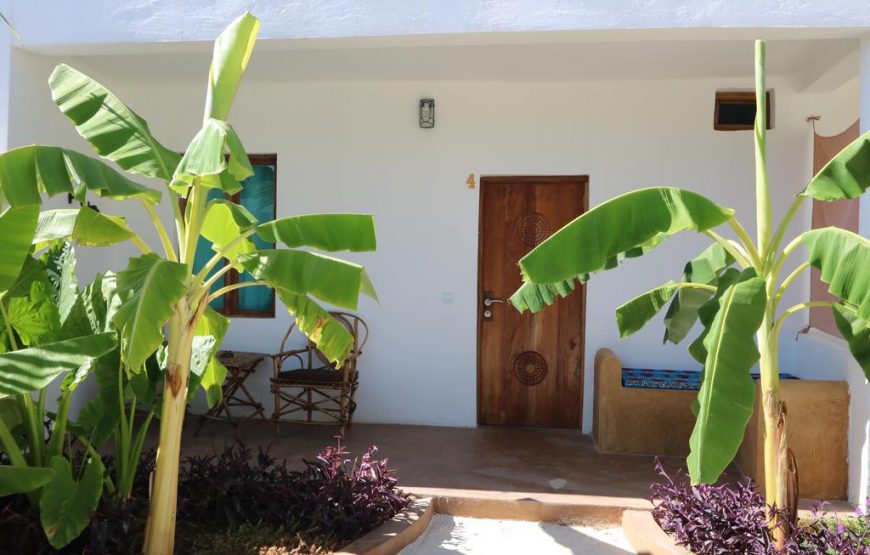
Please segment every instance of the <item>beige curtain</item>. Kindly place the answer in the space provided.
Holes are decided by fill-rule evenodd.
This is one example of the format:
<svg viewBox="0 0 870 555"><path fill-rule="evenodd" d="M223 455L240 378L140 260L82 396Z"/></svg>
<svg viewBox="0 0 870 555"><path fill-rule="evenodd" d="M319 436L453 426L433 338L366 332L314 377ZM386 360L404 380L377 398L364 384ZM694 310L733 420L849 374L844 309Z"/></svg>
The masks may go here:
<svg viewBox="0 0 870 555"><path fill-rule="evenodd" d="M812 224L813 229L831 226L837 226L857 233L859 222L859 203L858 199L829 202L813 201ZM829 160L859 136L859 122L857 121L839 135L827 137L814 133L814 145L813 174L817 173ZM830 308L824 307L810 308L809 325L833 335L839 336ZM818 270L812 268L811 273L811 301L827 301L835 299L820 280Z"/></svg>

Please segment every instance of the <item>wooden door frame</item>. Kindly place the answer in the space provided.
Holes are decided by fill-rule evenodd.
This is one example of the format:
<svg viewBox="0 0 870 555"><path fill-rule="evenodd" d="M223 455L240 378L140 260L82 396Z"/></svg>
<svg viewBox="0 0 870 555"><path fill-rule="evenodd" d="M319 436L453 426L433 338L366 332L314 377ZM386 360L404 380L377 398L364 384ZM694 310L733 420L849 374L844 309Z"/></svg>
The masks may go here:
<svg viewBox="0 0 870 555"><path fill-rule="evenodd" d="M484 188L488 182L513 183L521 184L526 183L534 183L539 184L556 183L560 184L578 182L581 188L581 199L580 214L586 213L589 208L589 175L555 175L543 176L521 175L482 175L479 179L479 187L478 202L479 206L478 221L477 293L476 298L477 307L476 313L476 390L476 401L477 425L483 425L481 376L482 370L481 362L482 316L483 276L481 271L484 253L483 244L483 210ZM586 286L581 286L579 291L575 290L573 294L580 294L582 299L579 317L581 318L580 356L580 380L581 390L579 412L580 418L577 424L577 430L582 428L585 391L585 373L586 305Z"/></svg>

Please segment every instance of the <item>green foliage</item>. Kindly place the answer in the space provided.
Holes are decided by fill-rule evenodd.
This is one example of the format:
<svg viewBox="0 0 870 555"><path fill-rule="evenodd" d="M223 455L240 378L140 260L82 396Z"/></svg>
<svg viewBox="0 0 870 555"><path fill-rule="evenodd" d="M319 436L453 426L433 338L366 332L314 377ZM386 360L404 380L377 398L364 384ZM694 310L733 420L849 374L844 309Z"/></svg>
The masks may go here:
<svg viewBox="0 0 870 555"><path fill-rule="evenodd" d="M720 305L720 300L725 291L739 280L741 276L741 272L733 268L730 268L723 272L719 279L717 290L713 297L698 309L698 319L702 327L702 331L692 343L688 347L689 354L697 361L703 364L706 360L708 352L705 344L705 340L709 332L715 318L718 313Z"/></svg>
<svg viewBox="0 0 870 555"><path fill-rule="evenodd" d="M332 361L337 362L344 360L352 347L353 338L349 331L342 323L331 317L325 309L305 295L296 294L283 289L276 289L278 297L287 307L290 314L295 317L297 326L307 337L317 345L318 349Z"/></svg>
<svg viewBox="0 0 870 555"><path fill-rule="evenodd" d="M163 342L163 327L175 312L175 305L185 295L187 288L188 270L183 264L167 261L152 253L130 260L127 268L117 275L118 293L124 300L115 313L113 321L120 331L122 344L122 355L127 364L135 371L139 370L150 355L154 353Z"/></svg>
<svg viewBox="0 0 870 555"><path fill-rule="evenodd" d="M291 248L307 246L328 252L333 252L346 250L356 252L373 251L376 247L374 220L371 215L353 214L311 214L281 218L259 225L257 231L260 238L269 243L280 242Z"/></svg>
<svg viewBox="0 0 870 555"><path fill-rule="evenodd" d="M704 378L698 397L699 404L696 422L690 441L691 452L687 459L688 469L694 483L714 483L735 456L742 441L745 428L752 414L755 394L755 386L749 374L751 368L759 360L759 353L753 338L761 324L765 311L765 282L750 269L743 273L735 283L718 293L718 308L703 340L706 356L704 363Z"/></svg>
<svg viewBox="0 0 870 555"><path fill-rule="evenodd" d="M113 332L105 333L75 338L8 352L0 354L0 397L33 392L44 387L63 372L75 371L82 366L88 364L96 358L110 351L116 344L117 339Z"/></svg>
<svg viewBox="0 0 870 555"><path fill-rule="evenodd" d="M190 144L175 172L170 187L184 197L189 187L219 188L229 195L241 190L240 181L254 174L247 155L239 137L231 126L227 122L209 118Z"/></svg>
<svg viewBox="0 0 870 555"><path fill-rule="evenodd" d="M870 186L870 132L867 132L847 146L817 173L800 195L824 201L859 198Z"/></svg>
<svg viewBox="0 0 870 555"><path fill-rule="evenodd" d="M57 313L62 326L66 324L74 310L81 308L80 304L81 300L76 273L77 258L74 248L67 241L56 245L42 254L39 259L40 264L44 270L46 279L50 286L51 302L57 306ZM82 332L75 335L84 335L90 332L97 333L111 330L107 329L91 330L83 326L77 329ZM70 331L71 325L65 329Z"/></svg>
<svg viewBox="0 0 870 555"><path fill-rule="evenodd" d="M239 256L253 252L258 249L250 238L239 238L242 234L257 225L257 220L245 207L225 200L219 200L210 202L208 207L201 231L201 236L212 243L212 248L216 253L223 250L224 258L232 262L238 271L242 266L236 263Z"/></svg>
<svg viewBox="0 0 870 555"><path fill-rule="evenodd" d="M716 481L736 452L753 409L754 389L749 370L759 359L766 420L778 418L779 373L777 355L779 334L784 320L801 309L826 304L833 308L838 327L865 373L870 376L870 243L867 239L835 227L805 232L780 251L783 237L806 196L825 201L859 197L870 185L870 134L865 134L832 159L809 183L774 230L766 163L765 42L756 41L756 93L758 108L755 127L757 234L754 242L730 210L684 189L658 188L637 190L604 202L560 229L519 261L523 283L510 299L518 310L538 311L571 292L573 281L586 282L592 274L616 267L623 259L643 255L677 232L692 230L704 232L716 242L685 266L681 282L670 281L629 301L615 311L620 338L640 331L670 301L665 318L665 342L679 343L689 334L699 319L704 329L689 346L689 352L703 367L703 383L693 409L697 418L687 462L693 483ZM815 266L838 303L802 303L778 312L778 303L802 269ZM777 454L765 460L768 502L783 506L777 486L785 467ZM783 280L780 271L800 244L809 251L809 261ZM736 240L725 239L712 230L727 222ZM771 436L765 453L779 453Z"/></svg>
<svg viewBox="0 0 870 555"><path fill-rule="evenodd" d="M713 297L713 292L702 288L686 287L678 290L668 309L664 319L665 331L663 342L669 341L675 344L680 343L689 333L698 319L698 309ZM685 265L681 282L715 286L722 271L735 263L733 258L719 243L713 243L697 257Z"/></svg>
<svg viewBox="0 0 870 555"><path fill-rule="evenodd" d="M586 212L565 226L539 245L519 261L525 281L540 284L551 284L574 279L584 282L593 274L616 267L623 259L640 256L676 233L690 230L703 231L719 225L731 218L733 212L697 194L681 189L660 187L634 191L612 199ZM525 309L522 303L514 302L518 309Z"/></svg>
<svg viewBox="0 0 870 555"><path fill-rule="evenodd" d="M116 503L129 493L150 419L150 412L134 436L135 424L124 415L126 403L130 403L132 416L136 407L136 399L121 367L120 350L111 319L120 303L113 276L100 276L83 291L79 290L75 274L76 253L69 244L59 243L45 251L39 258L27 257L16 281L1 300L6 318L0 323L6 330L4 345L7 352L0 355L0 390L5 396L0 403L0 443L13 465L0 466L0 496L25 492L39 509L46 536L54 547L60 548L76 538L90 521L91 514L102 493L104 481L112 485L110 495ZM76 438L89 449L102 445L110 437L114 437L114 481L104 474L102 464L97 458L85 463L80 480L74 476L65 448ZM58 376L63 376L54 423L46 441L43 425L45 414L43 403L33 404L30 392L39 391L40 400L46 395L45 385ZM72 396L79 386L93 373L100 388L99 394L87 403L75 423L68 425L68 412Z"/></svg>
<svg viewBox="0 0 870 555"><path fill-rule="evenodd" d="M362 266L331 257L306 251L270 249L258 251L240 258L241 265L256 278L269 282L276 288L300 295L311 294L324 301L343 308L356 309L360 293L376 299L376 294L366 272Z"/></svg>
<svg viewBox="0 0 870 555"><path fill-rule="evenodd" d="M39 215L36 233L32 241L39 248L61 241L71 241L83 246L106 246L122 242L131 239L135 234L127 225L125 219L115 216L106 216L88 207L83 207L75 209L60 209L43 211Z"/></svg>
<svg viewBox="0 0 870 555"><path fill-rule="evenodd" d="M620 338L628 337L641 329L653 318L657 315L660 311L672 298L679 288L676 282L670 281L663 285L634 298L616 309L616 317Z"/></svg>
<svg viewBox="0 0 870 555"><path fill-rule="evenodd" d="M180 159L177 153L165 147L153 137L146 122L103 86L88 76L64 64L59 64L49 78L52 98L64 114L72 121L80 135L92 145L99 155L118 164L121 168L138 175L169 181Z"/></svg>
<svg viewBox="0 0 870 555"><path fill-rule="evenodd" d="M550 283L536 283L529 281L524 281L520 288L510 297L510 301L516 308L522 312L526 310L533 312L539 311L545 307L554 303L557 298L566 296L575 289L575 281L571 279Z"/></svg>
<svg viewBox="0 0 870 555"><path fill-rule="evenodd" d="M52 546L59 549L74 540L89 525L91 513L96 509L102 492L104 467L100 458L88 458L84 466L84 470L80 480L76 480L69 460L61 456L51 457L50 468L53 472L52 478L44 486L40 500L40 518L47 537Z"/></svg>
<svg viewBox="0 0 870 555"><path fill-rule="evenodd" d="M820 270L820 279L828 285L829 292L856 307L858 316L866 321L870 321L870 241L854 233L834 227L829 227L807 232L800 236L801 241L808 251L808 261L814 267Z"/></svg>
<svg viewBox="0 0 870 555"><path fill-rule="evenodd" d="M46 283L42 281L34 281L29 284L31 288L23 294L15 296L11 295L2 301L7 303L5 314L6 322L15 332L21 345L25 346L38 345L53 341L60 328L60 315L57 307L52 303Z"/></svg>
<svg viewBox="0 0 870 555"><path fill-rule="evenodd" d="M205 391L207 402L210 408L216 405L222 400L222 385L228 371L217 356L218 351L229 326L229 320L210 307L208 307L199 323L196 332L198 338L206 338L194 343L194 353L192 357L192 372L188 395L192 396L200 384ZM193 371L194 366L199 368L198 358L202 359L202 372Z"/></svg>
<svg viewBox="0 0 870 555"><path fill-rule="evenodd" d="M870 323L858 316L855 308L841 301L832 307L836 325L843 337L847 342L850 350L854 357L861 367L866 377L870 380Z"/></svg>
<svg viewBox="0 0 870 555"><path fill-rule="evenodd" d="M204 118L209 119L226 120L245 70L253 50L260 26L260 21L248 12L232 22L221 34L215 42L212 63L210 68Z"/></svg>
<svg viewBox="0 0 870 555"><path fill-rule="evenodd" d="M13 206L41 205L41 194L51 197L61 194L71 194L83 203L87 191L91 191L99 196L119 200L130 198L138 198L153 204L160 202L160 193L145 187L127 178L109 166L75 151L58 147L32 145L14 149L0 155L0 187L7 202Z"/></svg>
<svg viewBox="0 0 870 555"><path fill-rule="evenodd" d="M29 205L18 207L8 207L0 216L0 235L3 239L0 243L0 288L0 296L9 289L17 279L30 250L38 218L38 207Z"/></svg>
<svg viewBox="0 0 870 555"><path fill-rule="evenodd" d="M215 357L230 322L207 307L219 295L252 283L244 282L213 292L212 285L228 267L249 270L261 284L275 289L300 327L333 361L347 358L351 345L350 332L310 297L345 308L356 308L360 293L376 298L372 284L361 266L315 253L306 249L366 251L376 248L373 219L363 215L307 215L259 223L249 211L227 201L205 202L210 188L234 194L253 171L241 140L227 119L261 24L248 13L231 23L214 44L203 124L182 156L164 146L155 138L146 122L99 82L64 64L59 65L49 77L52 99L99 155L131 173L162 181L174 214L175 243L155 208L162 193L140 185L103 162L62 147L26 146L0 155L0 196L11 206L0 217L0 314L7 336L0 343L8 352L0 354L0 396L17 395L21 423L30 444L29 461L19 449L11 431L0 423L0 443L16 461L42 466L63 450L70 399L79 384L94 374L101 392L87 403L70 431L91 450L112 437L117 458L114 495L122 499L130 490L145 432L156 410L162 410L161 453L156 472L147 551L172 552L171 530L176 506L166 493L176 491L178 446L185 403L201 383L210 405L219 402L226 370ZM104 274L82 292L61 263L38 270L28 253L68 241L81 246L105 246L128 240L142 252L116 277ZM159 256L124 219L87 208L39 211L43 196L70 193L83 203L88 192L117 200L135 199L142 203L160 239L164 257ZM44 411L42 399L36 405L30 394L65 373L56 426L46 452L41 424ZM212 241L216 257L197 273L192 271L200 236ZM77 532L77 522L50 523L50 536L63 543ZM255 250L253 235L270 242L280 243L303 250ZM136 408L147 407L147 419L135 424ZM161 400L156 401L160 381L164 384ZM188 199L182 213L178 197Z"/></svg>
<svg viewBox="0 0 870 555"><path fill-rule="evenodd" d="M21 493L28 493L40 488L53 479L54 473L53 468L22 467L7 465L0 465L0 497Z"/></svg>

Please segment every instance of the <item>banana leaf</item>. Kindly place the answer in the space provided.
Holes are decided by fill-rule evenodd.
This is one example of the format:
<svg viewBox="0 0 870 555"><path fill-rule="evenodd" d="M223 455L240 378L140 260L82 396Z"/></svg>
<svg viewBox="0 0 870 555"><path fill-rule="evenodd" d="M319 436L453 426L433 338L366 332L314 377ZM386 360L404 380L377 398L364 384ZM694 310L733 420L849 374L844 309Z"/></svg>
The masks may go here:
<svg viewBox="0 0 870 555"><path fill-rule="evenodd" d="M714 483L734 457L743 439L744 431L753 411L755 387L749 372L760 356L754 340L755 334L762 322L766 306L765 282L750 269L744 272L736 282L723 291L718 300L718 310L703 341L707 354L704 364L704 378L698 396L699 406L695 425L690 440L690 453L686 460L692 484Z"/></svg>
<svg viewBox="0 0 870 555"><path fill-rule="evenodd" d="M712 298L713 292L697 288L681 288L677 292L666 313L664 321L665 325L665 331L663 343L669 341L675 344L680 343L688 334L694 326L698 319L698 309ZM709 285L716 285L719 276L723 270L733 264L734 260L728 252L718 243L714 243L686 265L681 282L697 283Z"/></svg>
<svg viewBox="0 0 870 555"><path fill-rule="evenodd" d="M620 339L628 337L641 329L662 310L680 288L676 282L670 281L665 284L640 295L625 303L616 309L616 318Z"/></svg>
<svg viewBox="0 0 870 555"><path fill-rule="evenodd" d="M91 144L99 155L118 164L122 168L132 173L160 179L169 183L181 157L177 152L167 148L154 138L146 122L97 81L65 64L59 64L49 78L52 98L61 110L74 124L79 134ZM159 192L155 191L156 196L154 202L159 202Z"/></svg>
<svg viewBox="0 0 870 555"><path fill-rule="evenodd" d="M809 251L808 262L820 271L821 281L828 285L829 292L856 307L857 317L870 322L870 241L860 235L835 227L828 227L803 233L800 237L802 243Z"/></svg>
<svg viewBox="0 0 870 555"><path fill-rule="evenodd" d="M174 191L186 196L187 189L196 183L205 188L219 188L227 194L234 194L242 189L240 181L253 175L253 169L240 139L233 128L226 122L215 119L209 119L193 139L177 167L170 186Z"/></svg>
<svg viewBox="0 0 870 555"><path fill-rule="evenodd" d="M126 269L118 274L117 281L118 294L125 300L118 308L113 318L114 323L120 331L121 338L122 358L134 372L138 372L148 357L157 350L163 342L163 327L173 315L175 305L187 290L187 267L183 264L167 261L152 253L131 259Z"/></svg>
<svg viewBox="0 0 870 555"><path fill-rule="evenodd" d="M733 214L733 210L724 208L696 193L676 188L659 187L631 192L607 201L575 219L539 245L519 261L524 281L540 284L552 284L576 279L584 283L592 274L616 267L623 259L640 256L659 245L673 234L688 230L705 231L726 222Z"/></svg>
<svg viewBox="0 0 870 555"><path fill-rule="evenodd" d="M249 60L260 28L260 21L248 12L233 21L221 34L215 42L212 61L209 74L209 79L205 109L205 117L223 120L227 119L240 82Z"/></svg>
<svg viewBox="0 0 870 555"><path fill-rule="evenodd" d="M96 247L113 245L124 241L134 236L134 232L128 227L124 218L117 216L107 216L88 207L84 206L80 208L47 210L40 213L36 231L33 242L37 250L59 241L71 241L80 245Z"/></svg>
<svg viewBox="0 0 870 555"><path fill-rule="evenodd" d="M10 288L16 281L29 254L38 219L39 209L38 205L27 205L19 207L8 207L0 216L0 262L0 296Z"/></svg>
<svg viewBox="0 0 870 555"><path fill-rule="evenodd" d="M99 196L118 200L138 198L153 204L160 203L161 193L143 186L127 178L106 164L72 150L53 146L30 145L8 151L0 155L0 187L7 201L13 206L40 204L42 194L52 197L61 194L71 194L81 202L85 201L87 192L91 191Z"/></svg>
<svg viewBox="0 0 870 555"><path fill-rule="evenodd" d="M297 326L317 347L331 362L340 362L346 359L353 345L353 337L348 329L314 301L304 295L300 295L281 289L276 289L279 298L286 306L291 316L295 316Z"/></svg>
<svg viewBox="0 0 870 555"><path fill-rule="evenodd" d="M356 252L373 251L376 247L376 239L374 221L372 215L354 214L311 214L281 218L258 226L257 235L268 244L280 242L291 248L310 247L329 252L346 250Z"/></svg>
<svg viewBox="0 0 870 555"><path fill-rule="evenodd" d="M268 282L274 289L280 289L300 295L312 295L326 302L344 308L356 310L360 294L365 294L377 300L377 296L365 270L360 265L308 251L268 249L241 256L239 260L242 266L256 278Z"/></svg>
<svg viewBox="0 0 870 555"><path fill-rule="evenodd" d="M235 246L225 253L225 258L235 265L237 270L242 268L236 263L239 255L254 252L257 248L253 241L249 239L237 240L240 234L256 226L257 220L250 211L243 206L224 200L217 200L209 203L201 231L201 235L212 243L212 248L216 253L235 240Z"/></svg>
<svg viewBox="0 0 870 555"><path fill-rule="evenodd" d="M820 201L831 201L843 199L853 199L862 195L870 185L870 132L867 132L848 145L826 164L813 178L807 186L800 194Z"/></svg>
<svg viewBox="0 0 870 555"><path fill-rule="evenodd" d="M574 280L564 280L566 281L549 284L539 284L525 281L515 293L509 299L513 306L521 312L528 310L534 313L539 311L546 306L551 305L556 302L557 298L565 297L576 288Z"/></svg>
<svg viewBox="0 0 870 555"><path fill-rule="evenodd" d="M0 398L39 390L63 372L73 371L114 348L117 344L117 339L114 333L109 332L56 342L0 354Z"/></svg>
<svg viewBox="0 0 870 555"><path fill-rule="evenodd" d="M228 370L220 361L217 355L231 321L208 306L196 329L197 337L193 349L190 382L188 394L191 399L200 385L206 393L206 398L209 408L213 407L222 400L223 394L222 387Z"/></svg>
<svg viewBox="0 0 870 555"><path fill-rule="evenodd" d="M857 316L855 307L840 302L833 306L833 311L835 322L841 334L846 341L852 354L861 367L866 377L870 381L870 323Z"/></svg>

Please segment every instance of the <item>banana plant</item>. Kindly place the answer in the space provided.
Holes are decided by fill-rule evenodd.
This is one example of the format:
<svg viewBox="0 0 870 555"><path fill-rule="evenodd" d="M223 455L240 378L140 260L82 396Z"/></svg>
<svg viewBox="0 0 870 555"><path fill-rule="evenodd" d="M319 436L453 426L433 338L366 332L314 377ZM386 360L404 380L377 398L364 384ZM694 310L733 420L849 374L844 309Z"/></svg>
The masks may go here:
<svg viewBox="0 0 870 555"><path fill-rule="evenodd" d="M100 391L83 406L75 422L70 423L70 430L88 452L96 456L100 447L111 441L114 464L109 467L105 479L105 489L109 503L122 506L130 499L134 482L147 432L154 417L159 410L158 389L161 377L159 361L166 352L162 349L147 359L143 372L133 372L122 362L119 345L95 361L93 373ZM78 324L90 333L98 334L114 330L113 317L122 300L118 294L116 276L110 272L98 275L82 292L80 305L84 310Z"/></svg>
<svg viewBox="0 0 870 555"><path fill-rule="evenodd" d="M117 294L122 300L111 320L119 332L121 361L134 374L148 371L146 362L166 344L160 414L160 432L145 548L147 554L167 554L173 551L181 433L188 396L197 383L207 388L210 403L218 400L225 370L214 355L229 322L208 307L211 302L241 287L262 286L273 288L301 329L331 361L345 360L352 346L351 333L314 299L354 311L360 295L377 296L363 267L316 251L372 251L376 246L373 217L359 214L311 214L260 222L242 206L223 200L208 200L209 189L231 194L240 191L242 181L253 173L241 140L227 118L254 45L261 22L249 13L233 21L215 42L207 89L203 124L181 156L157 140L143 119L96 80L64 64L58 66L48 80L54 102L102 158L135 175L161 182L173 217L169 230L157 213L162 193L131 180L104 162L69 149L43 146L22 147L0 155L0 194L12 208L40 206L43 197L69 192L81 201L89 194L139 201L159 237L162 252L159 256L125 220L83 207L69 212L49 211L41 216L40 234L48 241L63 238L84 246L130 241L141 251L117 276ZM201 269L193 270L200 236L210 241L214 254ZM253 279L222 287L214 286L231 269L252 274ZM279 247L258 250L254 236ZM6 244L0 246L0 260L4 260ZM0 291L5 267L0 263Z"/></svg>
<svg viewBox="0 0 870 555"><path fill-rule="evenodd" d="M703 367L703 381L693 409L696 415L687 464L693 483L714 483L736 454L754 406L755 388L749 370L759 364L764 425L765 496L769 504L786 509L793 506L785 487L788 471L786 414L780 397L778 343L784 320L809 307L822 306L832 309L839 328L865 374L870 378L870 243L865 237L834 227L803 232L782 247L789 225L808 197L828 202L859 197L870 185L870 133L861 136L830 161L795 198L779 226L774 226L766 161L765 42L755 42L756 101L757 105L754 133L756 168L757 228L754 240L731 210L689 190L661 187L637 190L606 201L568 224L519 260L524 284L510 299L517 310L539 311L598 273L615 267L627 258L642 256L678 232L697 231L711 238L712 245L685 266L681 281L670 281L627 302L615 311L621 338L637 332L667 306L664 341L681 342L699 320L703 329L688 350ZM810 266L820 270L822 280L837 300L832 302L803 302L783 309L781 303L785 292ZM776 540L782 543L788 527L773 523ZM793 260L800 246L808 252L807 260L797 263ZM735 237L727 240L715 228L725 225ZM784 276L786 264L796 264L796 268Z"/></svg>

